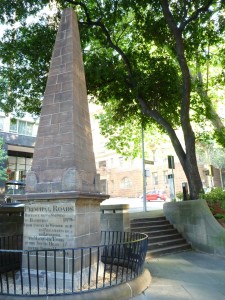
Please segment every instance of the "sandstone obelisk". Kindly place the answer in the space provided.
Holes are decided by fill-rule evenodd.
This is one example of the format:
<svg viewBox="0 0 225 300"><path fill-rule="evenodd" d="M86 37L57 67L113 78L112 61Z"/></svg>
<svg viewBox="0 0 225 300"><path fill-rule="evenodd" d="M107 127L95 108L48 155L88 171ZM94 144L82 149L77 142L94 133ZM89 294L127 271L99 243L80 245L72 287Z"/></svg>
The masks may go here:
<svg viewBox="0 0 225 300"><path fill-rule="evenodd" d="M58 192L67 191L98 192L98 179L96 175L96 170L93 150L91 130L86 87L82 55L78 25L76 15L72 9L64 9L59 27L53 52L51 62L43 103L34 154L32 167L32 171L27 175L26 184L26 189L28 193Z"/></svg>
<svg viewBox="0 0 225 300"><path fill-rule="evenodd" d="M98 186L99 177L96 172L95 162L93 150L91 130L84 71L78 24L75 13L70 7L63 11L53 51L43 103L31 171L27 174L26 185L26 194L16 198L25 202L24 221L24 249L29 250L52 248L79 247L98 245L100 236L100 202L109 197L99 193Z"/></svg>

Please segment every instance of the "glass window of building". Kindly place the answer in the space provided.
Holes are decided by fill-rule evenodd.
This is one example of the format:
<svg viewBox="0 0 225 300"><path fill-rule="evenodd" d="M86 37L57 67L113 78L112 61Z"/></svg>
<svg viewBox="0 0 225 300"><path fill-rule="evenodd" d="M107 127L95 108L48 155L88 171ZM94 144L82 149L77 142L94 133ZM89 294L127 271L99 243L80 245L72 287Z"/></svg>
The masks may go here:
<svg viewBox="0 0 225 300"><path fill-rule="evenodd" d="M32 161L33 154L31 153L24 152L14 151L9 150L8 153L8 169L7 167L8 180L14 180L21 181L25 181L26 177L26 172L30 170L31 169Z"/></svg>
<svg viewBox="0 0 225 300"><path fill-rule="evenodd" d="M130 179L128 177L124 177L122 180L120 185L121 189L125 189L130 188L132 187L132 183Z"/></svg>
<svg viewBox="0 0 225 300"><path fill-rule="evenodd" d="M122 167L123 167L124 161L123 157L119 157L119 166Z"/></svg>
<svg viewBox="0 0 225 300"><path fill-rule="evenodd" d="M17 121L13 120L15 119L10 119L10 132L17 132L18 128L17 130Z"/></svg>
<svg viewBox="0 0 225 300"><path fill-rule="evenodd" d="M112 168L114 164L114 158L110 158L110 164Z"/></svg>
<svg viewBox="0 0 225 300"><path fill-rule="evenodd" d="M153 161L156 162L156 150L152 150L152 153Z"/></svg>
<svg viewBox="0 0 225 300"><path fill-rule="evenodd" d="M107 194L107 180L106 179L102 179L101 181L100 179L100 191L105 194Z"/></svg>
<svg viewBox="0 0 225 300"><path fill-rule="evenodd" d="M6 117L0 116L0 130L3 130L4 128L4 122L5 118Z"/></svg>
<svg viewBox="0 0 225 300"><path fill-rule="evenodd" d="M165 184L168 184L168 171L166 170L167 171L163 171L164 181Z"/></svg>
<svg viewBox="0 0 225 300"><path fill-rule="evenodd" d="M111 180L111 193L115 192L114 191L114 180Z"/></svg>
<svg viewBox="0 0 225 300"><path fill-rule="evenodd" d="M154 185L158 185L158 172L154 172L152 173L153 179L153 183Z"/></svg>
<svg viewBox="0 0 225 300"><path fill-rule="evenodd" d="M105 160L103 161L99 161L99 168L106 167L106 161Z"/></svg>
<svg viewBox="0 0 225 300"><path fill-rule="evenodd" d="M34 123L20 120L16 120L16 121L13 119L10 120L10 132L12 132L17 133L22 135L33 136L33 131Z"/></svg>

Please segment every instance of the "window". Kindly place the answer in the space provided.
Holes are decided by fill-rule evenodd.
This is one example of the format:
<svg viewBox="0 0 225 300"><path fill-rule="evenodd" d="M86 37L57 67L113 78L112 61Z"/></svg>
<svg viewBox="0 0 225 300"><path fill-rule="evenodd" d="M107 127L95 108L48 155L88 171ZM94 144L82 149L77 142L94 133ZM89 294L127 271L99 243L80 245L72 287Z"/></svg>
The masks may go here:
<svg viewBox="0 0 225 300"><path fill-rule="evenodd" d="M104 167L106 167L106 161L105 160L103 161L99 161L99 168Z"/></svg>
<svg viewBox="0 0 225 300"><path fill-rule="evenodd" d="M29 153L14 151L9 150L8 153L8 166L7 170L8 176L8 180L14 180L25 181L26 176L26 172L30 170L31 169L33 153Z"/></svg>
<svg viewBox="0 0 225 300"><path fill-rule="evenodd" d="M125 189L130 188L132 187L132 183L130 179L128 177L124 177L122 180L120 185L121 189Z"/></svg>
<svg viewBox="0 0 225 300"><path fill-rule="evenodd" d="M156 150L152 150L153 163L154 162L156 162Z"/></svg>
<svg viewBox="0 0 225 300"><path fill-rule="evenodd" d="M166 170L167 171L163 171L164 183L167 184L168 184L168 171Z"/></svg>
<svg viewBox="0 0 225 300"><path fill-rule="evenodd" d="M17 122L18 121L10 120L10 132L17 132L18 131L17 126Z"/></svg>
<svg viewBox="0 0 225 300"><path fill-rule="evenodd" d="M114 159L112 157L110 160L111 167L113 167L114 163Z"/></svg>
<svg viewBox="0 0 225 300"><path fill-rule="evenodd" d="M107 194L107 180L105 179L101 180L100 181L100 191L105 194Z"/></svg>
<svg viewBox="0 0 225 300"><path fill-rule="evenodd" d="M34 124L30 122L20 120L16 120L16 121L11 119L10 122L10 132L18 133L19 134L23 135L32 136L33 134L33 128Z"/></svg>
<svg viewBox="0 0 225 300"><path fill-rule="evenodd" d="M114 180L111 180L111 193L115 192L114 191Z"/></svg>
<svg viewBox="0 0 225 300"><path fill-rule="evenodd" d="M128 167L128 168L132 166L132 162L131 158L128 158L125 162L126 167Z"/></svg>
<svg viewBox="0 0 225 300"><path fill-rule="evenodd" d="M1 116L0 119L0 130L3 130L4 128L4 120L5 118Z"/></svg>
<svg viewBox="0 0 225 300"><path fill-rule="evenodd" d="M154 185L158 185L158 172L154 172L152 173L153 179L153 183Z"/></svg>
<svg viewBox="0 0 225 300"><path fill-rule="evenodd" d="M123 157L119 157L119 166L122 167L123 167L124 160Z"/></svg>

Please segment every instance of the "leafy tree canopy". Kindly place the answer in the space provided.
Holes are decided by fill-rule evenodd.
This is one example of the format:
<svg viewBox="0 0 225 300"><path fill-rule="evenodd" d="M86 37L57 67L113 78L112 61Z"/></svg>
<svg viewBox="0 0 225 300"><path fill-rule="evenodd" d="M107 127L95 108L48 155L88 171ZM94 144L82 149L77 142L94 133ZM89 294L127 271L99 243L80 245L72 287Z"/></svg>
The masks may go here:
<svg viewBox="0 0 225 300"><path fill-rule="evenodd" d="M102 117L103 127L105 122L110 120L110 127L115 122L115 134L117 134L117 123L121 126L131 122L141 123L145 128L158 125L159 130L167 133L180 160L188 181L192 199L196 198L202 186L198 172L195 151L195 134L192 126L193 122L203 122L208 119L213 123L215 136L221 144L225 144L224 137L224 125L216 112L213 94L213 87L224 86L224 74L222 70L224 55L219 49L224 47L224 31L225 27L224 8L224 1L206 0L187 1L161 0L148 1L144 0L106 0L102 1L90 0L76 1L70 0L53 2L60 9L70 6L77 10L80 27L80 31L84 55L88 92L102 104L108 116ZM8 23L12 26L17 22L21 23L20 27L8 30L0 44L2 64L0 71L0 86L1 108L7 112L12 111L16 106L18 111L26 110L39 113L44 87L58 16L57 9L54 19L42 18L36 23L28 24L25 19L30 15L35 16L39 10L45 6L47 1L2 1L0 5L0 13L2 22ZM182 128L185 147L181 144L175 131L178 127ZM209 68L212 64L218 71L213 78L209 76Z"/></svg>

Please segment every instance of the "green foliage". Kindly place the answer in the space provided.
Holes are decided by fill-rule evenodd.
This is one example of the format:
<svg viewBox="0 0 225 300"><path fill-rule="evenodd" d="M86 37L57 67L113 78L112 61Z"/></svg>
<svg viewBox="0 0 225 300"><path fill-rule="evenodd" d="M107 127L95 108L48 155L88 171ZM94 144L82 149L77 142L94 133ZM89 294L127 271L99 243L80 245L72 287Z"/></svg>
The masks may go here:
<svg viewBox="0 0 225 300"><path fill-rule="evenodd" d="M46 5L49 1L47 0L35 0L17 1L1 0L0 11L0 22L4 24L5 23L9 24L7 23L13 24L18 21L22 21L26 19L28 16L33 15L37 15L35 14Z"/></svg>
<svg viewBox="0 0 225 300"><path fill-rule="evenodd" d="M208 141L206 141L198 142L196 149L197 149L196 152L197 152L199 161L205 164L212 165L217 168L220 169L221 169L225 168L225 153L224 148L218 146L213 140L209 138Z"/></svg>
<svg viewBox="0 0 225 300"><path fill-rule="evenodd" d="M216 129L214 132L214 137L215 139L219 144L224 146L225 148L225 129L223 128L221 129Z"/></svg>
<svg viewBox="0 0 225 300"><path fill-rule="evenodd" d="M18 114L26 111L32 113L39 114L41 107L41 101L43 97L47 76L54 37L55 30L52 26L46 27L46 24L34 24L27 27L20 27L14 30L7 30L0 44L0 49L2 64L0 67L0 109L6 113L14 112Z"/></svg>
<svg viewBox="0 0 225 300"><path fill-rule="evenodd" d="M3 141L1 137L0 140L0 178L1 180L5 180L7 179L6 164L7 156L6 152L3 148Z"/></svg>
<svg viewBox="0 0 225 300"><path fill-rule="evenodd" d="M211 192L204 194L203 197L209 204L215 203L219 203L223 205L224 207L225 201L225 191L221 188L213 188L211 191Z"/></svg>
<svg viewBox="0 0 225 300"><path fill-rule="evenodd" d="M157 125L159 132L166 132L170 138L183 167L189 183L191 198L195 198L201 189L201 181L197 168L195 152L195 136L191 126L194 121L204 124L206 120L212 120L215 116L211 95L205 95L209 87L223 84L223 76L214 77L215 83L209 83L209 78L201 80L198 75L199 71L207 74L209 63L220 59L221 67L224 55L219 49L224 43L224 1L211 1L203 0L185 1L105 0L101 1L89 0L78 1L68 0L55 2L60 10L66 6L70 6L77 10L84 58L88 92L96 101L101 103L106 112L104 116L100 116L103 133L107 134L107 121L110 134L119 138L109 141L109 146L123 148L126 153L132 142L136 145L138 140L137 135L141 124L149 131L154 130ZM36 24L28 26L26 22L27 16L36 14L47 2L46 0L38 1L9 1L3 0L0 4L0 13L2 22L14 23L20 20L21 26L17 29L9 30L0 44L0 56L3 62L0 72L0 108L7 113L16 109L18 113L25 111L39 113L46 79L51 50L53 45L58 16L57 12L52 27L48 19L38 20ZM175 130L181 126L183 130L185 149L182 145L176 134ZM207 51L209 46L215 49L214 55L218 58L213 60ZM217 140L223 142L223 136L215 130ZM122 129L120 135L119 125ZM133 141L129 137L134 136Z"/></svg>
<svg viewBox="0 0 225 300"><path fill-rule="evenodd" d="M178 192L177 194L176 192L176 196L180 201L183 200L183 193L182 192Z"/></svg>
<svg viewBox="0 0 225 300"><path fill-rule="evenodd" d="M119 119L119 116L115 113L114 115L110 107L110 105L106 105L103 113L95 115L99 122L101 132L106 139L106 147L115 150L119 153L125 157L131 157L133 158L142 156L142 135L141 120L141 116L135 118L134 116L126 119ZM150 124L149 127L147 123L144 131L144 135L145 157L148 158L149 156L148 150L153 149L159 145L165 144L166 138L165 134L159 131L155 124ZM116 123L116 117L118 118Z"/></svg>
<svg viewBox="0 0 225 300"><path fill-rule="evenodd" d="M218 213L213 216L217 219L224 220L225 222L225 215L223 214Z"/></svg>
<svg viewBox="0 0 225 300"><path fill-rule="evenodd" d="M176 192L176 196L181 202L183 199L183 192L178 192L177 194ZM187 200L190 200L190 196L191 195L187 194Z"/></svg>

